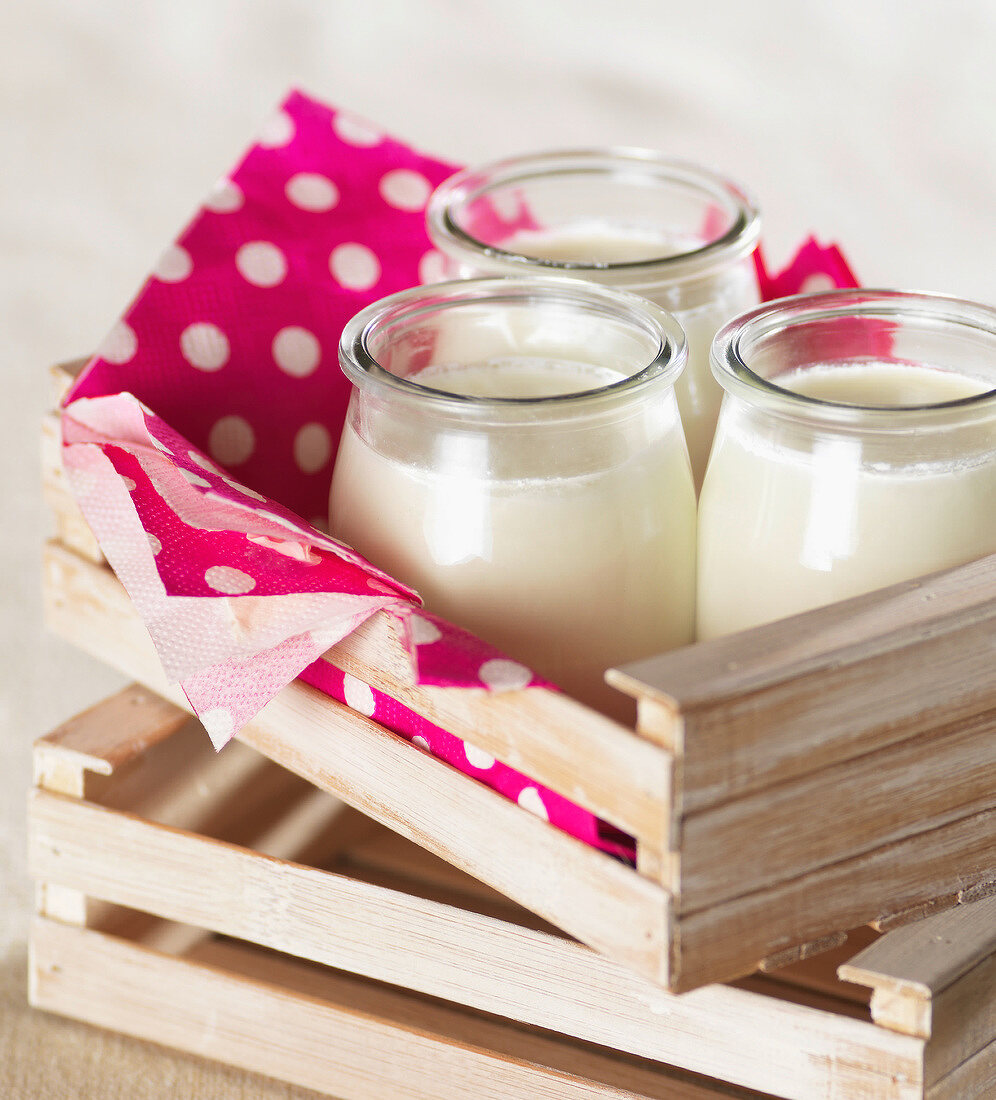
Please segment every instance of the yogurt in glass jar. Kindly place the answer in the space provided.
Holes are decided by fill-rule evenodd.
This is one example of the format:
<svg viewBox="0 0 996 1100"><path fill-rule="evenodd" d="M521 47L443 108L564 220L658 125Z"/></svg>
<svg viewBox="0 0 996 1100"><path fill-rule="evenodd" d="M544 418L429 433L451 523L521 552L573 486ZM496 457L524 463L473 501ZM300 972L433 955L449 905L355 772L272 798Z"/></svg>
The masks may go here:
<svg viewBox="0 0 996 1100"><path fill-rule="evenodd" d="M443 257L446 276L555 274L583 279L643 295L679 318L688 342L688 366L675 387L697 486L704 474L722 395L709 370L709 348L715 332L726 321L758 302L759 296L752 256L760 231L760 217L752 201L739 186L707 170L645 150L609 148L543 153L504 160L458 173L438 187L427 208L428 233Z"/></svg>
<svg viewBox="0 0 996 1100"><path fill-rule="evenodd" d="M762 307L730 323L716 336L712 366L726 393L700 502L697 634L703 639L753 626L996 552L996 309L941 296L890 291L853 290L785 298Z"/></svg>
<svg viewBox="0 0 996 1100"><path fill-rule="evenodd" d="M610 713L623 713L623 698L603 684L606 668L692 641L694 629L695 493L673 388L687 357L681 326L661 309L635 296L568 279L462 280L418 288L382 300L357 315L343 331L339 359L354 388L334 472L330 500L330 531L373 562L420 592L428 609L481 636L580 699Z"/></svg>

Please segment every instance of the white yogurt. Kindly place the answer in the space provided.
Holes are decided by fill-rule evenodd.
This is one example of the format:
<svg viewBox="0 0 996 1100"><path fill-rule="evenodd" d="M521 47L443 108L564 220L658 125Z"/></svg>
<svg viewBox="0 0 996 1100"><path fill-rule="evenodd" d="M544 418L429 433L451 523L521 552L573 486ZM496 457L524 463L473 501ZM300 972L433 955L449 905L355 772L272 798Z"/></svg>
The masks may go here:
<svg viewBox="0 0 996 1100"><path fill-rule="evenodd" d="M367 408L360 422L356 398L341 442L333 483L330 508L334 535L421 593L428 608L478 634L590 704L618 711L620 697L602 683L605 668L689 642L694 628L695 498L674 398L667 398L587 429L521 428L495 446L482 434L464 431L438 434L427 451L425 431L386 409ZM623 374L590 364L543 357L504 356L461 365L432 363L410 379L441 391L475 397L540 397L582 392L622 379Z"/></svg>
<svg viewBox="0 0 996 1100"><path fill-rule="evenodd" d="M823 430L805 434L796 426L731 398L723 409L700 501L699 528L698 637L703 639L753 626L996 552L996 434L990 421L894 437L902 456L890 459L881 443L870 442L867 432ZM918 406L959 400L987 391L984 382L956 373L891 361L819 365L777 377L778 386L820 400L867 407Z"/></svg>

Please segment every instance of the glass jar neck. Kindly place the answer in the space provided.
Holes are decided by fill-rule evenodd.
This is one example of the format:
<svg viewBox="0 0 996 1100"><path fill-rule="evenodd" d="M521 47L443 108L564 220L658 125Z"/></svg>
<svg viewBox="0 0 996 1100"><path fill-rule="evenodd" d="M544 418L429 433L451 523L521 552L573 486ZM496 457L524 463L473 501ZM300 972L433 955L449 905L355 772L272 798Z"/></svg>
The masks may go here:
<svg viewBox="0 0 996 1100"><path fill-rule="evenodd" d="M621 287L660 301L670 287L686 287L682 301L667 301L672 308L684 308L706 298L716 277L748 256L756 247L760 226L758 210L740 187L710 171L644 150L608 148L567 151L519 157L460 172L438 188L427 207L427 227L435 246L464 271L500 275L557 274L583 278L606 286Z"/></svg>
<svg viewBox="0 0 996 1100"><path fill-rule="evenodd" d="M795 425L795 429L840 435L919 439L953 430L972 429L980 443L996 444L992 433L996 430L996 309L939 295L883 290L847 290L797 296L768 303L735 319L718 332L712 347L712 371L728 395L757 415ZM778 383L791 375L811 369L830 370L842 367L867 368L919 367L944 372L976 382L979 391L956 399L917 404L869 404L825 399L797 392Z"/></svg>
<svg viewBox="0 0 996 1100"><path fill-rule="evenodd" d="M417 288L386 298L358 314L345 328L340 344L340 364L361 395L382 410L391 409L456 429L538 427L610 419L672 387L688 356L683 331L672 317L642 298L565 279L483 279L458 281ZM596 373L599 385L542 396L484 396L446 391L418 380L432 366L489 368L501 363L561 365L582 379Z"/></svg>

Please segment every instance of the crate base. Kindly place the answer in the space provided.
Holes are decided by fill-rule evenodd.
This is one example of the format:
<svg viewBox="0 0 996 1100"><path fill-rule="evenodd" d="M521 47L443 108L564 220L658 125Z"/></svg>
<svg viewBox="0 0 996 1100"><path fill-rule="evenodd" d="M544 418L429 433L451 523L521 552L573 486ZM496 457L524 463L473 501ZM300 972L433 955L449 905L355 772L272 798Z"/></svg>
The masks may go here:
<svg viewBox="0 0 996 1100"><path fill-rule="evenodd" d="M135 686L72 720L35 745L36 785L30 804L30 849L40 915L32 936L31 1002L43 1008L345 1098L482 1096L737 1097L777 1096L789 1100L989 1100L996 1062L996 898L987 898L883 935L864 927L831 952L733 983L674 996L567 937L490 888L240 743L213 754L199 726L170 704ZM837 976L842 962L855 972L851 983Z"/></svg>
<svg viewBox="0 0 996 1100"><path fill-rule="evenodd" d="M174 957L121 938L38 918L31 934L31 1001L36 1007L349 1100L445 1100L449 1098L609 1098L631 1100L759 1100L764 1094L743 1090L496 1020L232 941L209 937L183 957Z"/></svg>

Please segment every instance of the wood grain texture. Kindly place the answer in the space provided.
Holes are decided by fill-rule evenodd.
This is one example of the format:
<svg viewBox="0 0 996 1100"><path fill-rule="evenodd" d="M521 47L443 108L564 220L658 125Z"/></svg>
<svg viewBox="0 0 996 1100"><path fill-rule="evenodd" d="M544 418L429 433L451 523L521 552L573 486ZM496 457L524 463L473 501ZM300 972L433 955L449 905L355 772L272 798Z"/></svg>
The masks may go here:
<svg viewBox="0 0 996 1100"><path fill-rule="evenodd" d="M996 1094L996 1043L992 1043L960 1065L950 1073L930 1086L926 1094L926 1100L991 1100Z"/></svg>
<svg viewBox="0 0 996 1100"><path fill-rule="evenodd" d="M898 929L870 945L844 965L842 976L847 980L874 987L885 986L927 997L935 996L979 963L996 953L996 897L955 907L917 923Z"/></svg>
<svg viewBox="0 0 996 1100"><path fill-rule="evenodd" d="M679 924L682 943L680 975L676 973L673 988L679 991L710 981L728 980L739 966L743 975L752 968L746 959L760 960L791 945L813 940L842 928L853 928L875 919L882 910L907 909L976 881L989 881L996 861L996 811L988 810L771 887L682 917Z"/></svg>
<svg viewBox="0 0 996 1100"><path fill-rule="evenodd" d="M253 977L179 959L89 931L38 920L32 931L31 996L32 1004L128 1034L223 1061L350 1100L439 1100L462 1097L585 1100L705 1100L718 1096L746 1100L754 1094L665 1069L635 1064L598 1051L474 1016L406 994L328 974L302 994L293 989L295 965L269 959L252 968Z"/></svg>
<svg viewBox="0 0 996 1100"><path fill-rule="evenodd" d="M684 726L681 740L683 811L688 813L746 794L981 714L996 708L996 554L976 562L742 633L680 649L615 673L612 680L636 696L645 696L663 705L656 713L669 725L663 739L672 736L669 710L680 712ZM653 737L654 714L644 710L640 728Z"/></svg>
<svg viewBox="0 0 996 1100"><path fill-rule="evenodd" d="M694 911L883 846L996 806L996 710L992 710L795 778L686 817L683 823L679 909Z"/></svg>
<svg viewBox="0 0 996 1100"><path fill-rule="evenodd" d="M712 986L681 997L669 995L571 941L346 878L272 860L70 800L42 794L36 799L32 814L32 859L35 872L67 883L88 883L91 890L120 904L152 910L174 920L203 924L225 933L381 980L404 984L423 993L638 1055L800 1100L848 1086L871 1095L907 1095L892 1083L919 1079L923 1044L855 1019L724 986Z"/></svg>
<svg viewBox="0 0 996 1100"><path fill-rule="evenodd" d="M278 695L239 736L243 741L285 767L478 878L560 928L624 964L667 983L670 898L664 890L608 856L563 833L498 794L408 744L370 720L297 681ZM113 575L56 546L48 546L45 557L47 622L60 634L154 690L166 692L182 706L182 694L165 683L158 658L128 598Z"/></svg>

